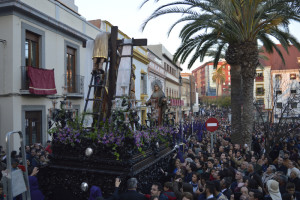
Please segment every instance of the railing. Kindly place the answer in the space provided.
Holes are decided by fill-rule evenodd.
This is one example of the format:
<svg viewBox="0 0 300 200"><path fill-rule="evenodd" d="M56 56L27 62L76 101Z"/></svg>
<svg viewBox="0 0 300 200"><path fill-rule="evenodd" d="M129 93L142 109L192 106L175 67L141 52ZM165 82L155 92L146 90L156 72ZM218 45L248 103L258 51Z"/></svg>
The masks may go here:
<svg viewBox="0 0 300 200"><path fill-rule="evenodd" d="M264 77L263 76L259 76L255 78L255 81L258 82L263 82L264 81Z"/></svg>
<svg viewBox="0 0 300 200"><path fill-rule="evenodd" d="M184 105L184 101L179 99L170 99L170 102L171 106L183 106Z"/></svg>
<svg viewBox="0 0 300 200"><path fill-rule="evenodd" d="M21 90L29 90L29 79L27 73L27 66L21 66Z"/></svg>
<svg viewBox="0 0 300 200"><path fill-rule="evenodd" d="M72 75L64 74L65 85L67 88L67 94L84 94L84 76L78 75Z"/></svg>

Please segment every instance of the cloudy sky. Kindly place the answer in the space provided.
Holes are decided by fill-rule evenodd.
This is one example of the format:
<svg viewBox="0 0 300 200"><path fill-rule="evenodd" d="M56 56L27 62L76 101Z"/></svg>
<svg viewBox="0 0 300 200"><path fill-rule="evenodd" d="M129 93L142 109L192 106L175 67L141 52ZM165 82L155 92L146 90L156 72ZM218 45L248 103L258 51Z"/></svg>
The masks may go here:
<svg viewBox="0 0 300 200"><path fill-rule="evenodd" d="M144 31L141 31L141 26L146 18L155 10L159 4L153 2L153 0L144 5L141 9L140 6L143 0L75 0L75 4L78 6L79 12L82 16L88 20L97 19L106 20L115 26L118 26L119 29L130 37L135 38L148 38L148 44L163 44L173 55L180 44L180 40L178 37L179 31L182 26L178 26L173 30L169 36L167 35L170 25L174 23L181 15L168 15L160 17L154 20L149 22ZM300 24L293 23L290 30L300 41ZM192 68L192 70L196 68L202 64L200 62L196 62ZM187 64L182 64L183 71L187 71Z"/></svg>

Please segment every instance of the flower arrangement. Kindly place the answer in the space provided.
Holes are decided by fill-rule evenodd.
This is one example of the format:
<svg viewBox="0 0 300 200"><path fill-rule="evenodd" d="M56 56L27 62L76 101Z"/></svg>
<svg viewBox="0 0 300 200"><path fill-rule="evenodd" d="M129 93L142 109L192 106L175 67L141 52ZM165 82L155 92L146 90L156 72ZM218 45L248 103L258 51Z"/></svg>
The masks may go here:
<svg viewBox="0 0 300 200"><path fill-rule="evenodd" d="M90 131L84 128L79 122L82 120L77 119L76 120L68 122L65 127L55 127L50 129L49 132L53 137L53 141L61 144L74 146L81 143L83 139L88 139L93 143L99 145L103 145L110 148L115 156L117 160L119 160L121 151L125 149L122 147L129 146L128 141L132 141L131 147L133 151L136 150L145 155L145 148L151 146L151 143L164 143L168 145L173 141L172 138L175 138L175 131L174 127L156 127L148 128L144 127L140 130L134 130L130 124L114 123L110 121L104 122L106 121L101 122L99 127L94 127L93 131Z"/></svg>

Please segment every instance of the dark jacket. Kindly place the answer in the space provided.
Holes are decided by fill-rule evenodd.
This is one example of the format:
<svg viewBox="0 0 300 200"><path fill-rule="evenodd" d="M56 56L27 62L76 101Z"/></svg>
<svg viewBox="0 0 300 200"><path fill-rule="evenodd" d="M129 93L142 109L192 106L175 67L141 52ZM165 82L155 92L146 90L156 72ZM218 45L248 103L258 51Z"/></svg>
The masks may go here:
<svg viewBox="0 0 300 200"><path fill-rule="evenodd" d="M121 200L147 200L147 198L142 194L141 194L134 190L130 190L126 191L126 192L119 195L119 194L116 195L116 199Z"/></svg>
<svg viewBox="0 0 300 200"><path fill-rule="evenodd" d="M230 189L226 189L226 190L222 192L226 197L230 200L230 197L232 193Z"/></svg>

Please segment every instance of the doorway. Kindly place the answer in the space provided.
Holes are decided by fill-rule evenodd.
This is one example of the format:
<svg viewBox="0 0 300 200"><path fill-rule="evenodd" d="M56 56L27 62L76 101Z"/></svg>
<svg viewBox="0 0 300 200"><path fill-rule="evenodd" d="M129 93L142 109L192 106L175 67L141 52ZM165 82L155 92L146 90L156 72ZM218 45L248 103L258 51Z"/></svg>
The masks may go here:
<svg viewBox="0 0 300 200"><path fill-rule="evenodd" d="M31 145L37 143L42 143L42 111L25 111L25 137L26 145Z"/></svg>

